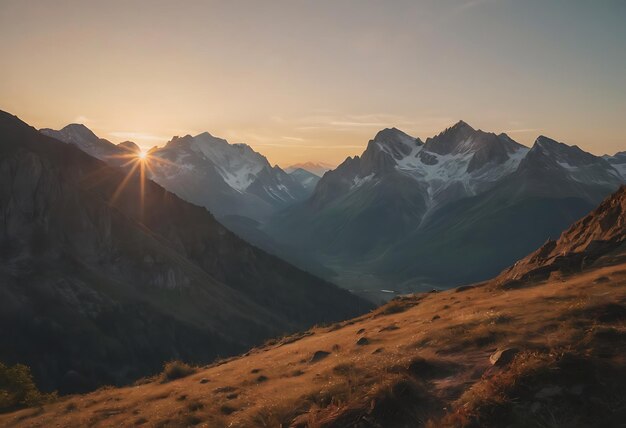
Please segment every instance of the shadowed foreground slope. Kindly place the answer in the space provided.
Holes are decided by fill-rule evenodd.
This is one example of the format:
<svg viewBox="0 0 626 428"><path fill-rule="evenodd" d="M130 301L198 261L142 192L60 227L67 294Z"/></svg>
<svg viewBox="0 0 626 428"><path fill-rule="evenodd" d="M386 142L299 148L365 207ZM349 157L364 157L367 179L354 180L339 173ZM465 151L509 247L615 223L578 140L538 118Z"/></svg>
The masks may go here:
<svg viewBox="0 0 626 428"><path fill-rule="evenodd" d="M626 256L622 247L605 247L605 251L579 269L554 269L546 279L515 283L517 287L504 287L496 280L454 290L398 298L368 315L271 342L242 356L201 368L184 378L167 382L157 377L134 387L101 390L84 396L67 397L60 402L3 416L0 424L23 426L145 426L274 427L441 427L618 427L626 418ZM596 211L593 218L582 221L592 241L611 240L624 230L597 225L604 217ZM626 192L622 188L607 206L614 207L626 201ZM615 224L623 225L622 213Z"/></svg>
<svg viewBox="0 0 626 428"><path fill-rule="evenodd" d="M175 357L204 364L218 357L242 352L269 337L360 314L370 309L369 304L348 293L246 243L220 225L206 209L187 203L149 180L142 184L138 170L133 173L109 166L74 147L43 135L8 113L0 112L0 330L2 334L0 361L9 364L22 363L31 367L39 385L46 390L58 389L63 393L89 390L105 384L122 384L158 371L164 362Z"/></svg>

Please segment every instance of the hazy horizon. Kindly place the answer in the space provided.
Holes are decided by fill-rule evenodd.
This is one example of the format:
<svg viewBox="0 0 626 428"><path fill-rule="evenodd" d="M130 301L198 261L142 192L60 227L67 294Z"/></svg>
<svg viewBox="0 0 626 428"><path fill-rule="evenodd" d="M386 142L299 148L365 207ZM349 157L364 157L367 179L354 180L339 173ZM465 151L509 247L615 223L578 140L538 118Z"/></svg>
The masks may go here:
<svg viewBox="0 0 626 428"><path fill-rule="evenodd" d="M621 122L626 114L626 54L621 45L626 36L626 4L615 0L596 2L554 0L549 2L500 0L399 1L392 4L374 0L329 2L281 1L186 2L184 9L166 1L109 2L100 4L72 1L49 2L4 0L0 4L0 51L5 61L0 73L0 107L39 127L59 129L69 123L82 122L102 138L117 142L131 139L145 148L164 144L173 136L207 131L232 143L245 142L279 165L315 160L335 164L360 153L379 129L393 126L421 139L432 136L461 119L485 131L506 133L528 147L540 133L598 155L626 149Z"/></svg>

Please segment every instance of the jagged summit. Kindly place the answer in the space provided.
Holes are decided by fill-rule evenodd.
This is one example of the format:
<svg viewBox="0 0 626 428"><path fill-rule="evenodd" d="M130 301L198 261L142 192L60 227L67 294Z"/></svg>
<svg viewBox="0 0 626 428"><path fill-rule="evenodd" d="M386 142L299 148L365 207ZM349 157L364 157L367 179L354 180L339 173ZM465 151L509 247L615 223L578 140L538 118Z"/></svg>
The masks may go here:
<svg viewBox="0 0 626 428"><path fill-rule="evenodd" d="M554 182L568 180L570 184L561 186L564 195L575 194L583 191L571 186L580 183L587 183L614 189L624 182L624 178L617 169L607 160L584 151L576 145L568 145L545 136L540 136L536 140L531 149L521 163L519 169L519 174L526 174L531 181L550 181Z"/></svg>
<svg viewBox="0 0 626 428"><path fill-rule="evenodd" d="M463 120L460 120L451 127L449 129L459 130L460 129L464 129L473 131L475 130L473 127Z"/></svg>

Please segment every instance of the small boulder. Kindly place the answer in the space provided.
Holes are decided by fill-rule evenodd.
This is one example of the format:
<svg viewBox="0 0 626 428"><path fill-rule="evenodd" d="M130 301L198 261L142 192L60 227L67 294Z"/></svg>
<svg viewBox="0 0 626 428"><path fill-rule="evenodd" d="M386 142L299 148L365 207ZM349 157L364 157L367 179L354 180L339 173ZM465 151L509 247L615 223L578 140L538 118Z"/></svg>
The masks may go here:
<svg viewBox="0 0 626 428"><path fill-rule="evenodd" d="M502 348L504 349L499 349L491 355L489 359L492 365L501 367L506 365L510 363L519 351L517 348Z"/></svg>
<svg viewBox="0 0 626 428"><path fill-rule="evenodd" d="M319 350L315 352L309 361L310 363L314 363L322 360L326 358L326 357L331 354L328 352Z"/></svg>
<svg viewBox="0 0 626 428"><path fill-rule="evenodd" d="M367 345L370 343L369 339L365 337L362 337L355 343L360 346Z"/></svg>
<svg viewBox="0 0 626 428"><path fill-rule="evenodd" d="M208 383L209 381L210 380L206 378L202 378L199 382L199 383L204 384Z"/></svg>

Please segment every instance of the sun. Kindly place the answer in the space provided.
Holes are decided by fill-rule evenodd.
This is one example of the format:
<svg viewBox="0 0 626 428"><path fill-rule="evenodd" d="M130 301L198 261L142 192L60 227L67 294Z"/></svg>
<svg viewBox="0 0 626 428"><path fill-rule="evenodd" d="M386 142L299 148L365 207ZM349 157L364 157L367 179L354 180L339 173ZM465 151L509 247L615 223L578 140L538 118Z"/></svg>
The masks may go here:
<svg viewBox="0 0 626 428"><path fill-rule="evenodd" d="M137 155L137 156L139 160L143 160L147 159L148 154L146 153L148 152L140 151Z"/></svg>

